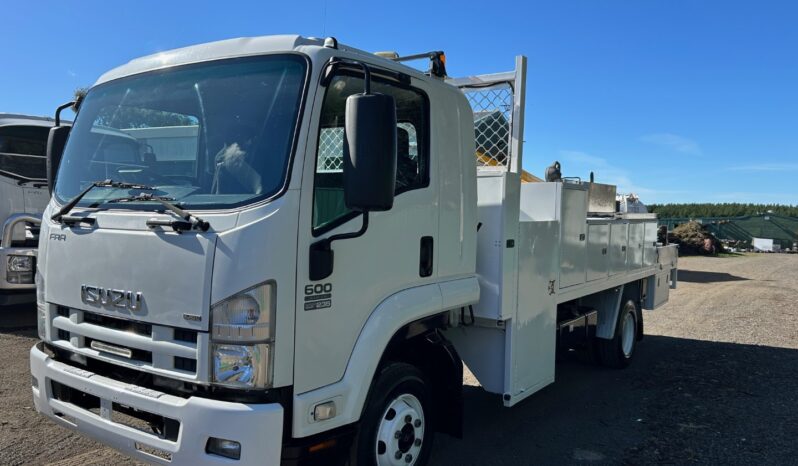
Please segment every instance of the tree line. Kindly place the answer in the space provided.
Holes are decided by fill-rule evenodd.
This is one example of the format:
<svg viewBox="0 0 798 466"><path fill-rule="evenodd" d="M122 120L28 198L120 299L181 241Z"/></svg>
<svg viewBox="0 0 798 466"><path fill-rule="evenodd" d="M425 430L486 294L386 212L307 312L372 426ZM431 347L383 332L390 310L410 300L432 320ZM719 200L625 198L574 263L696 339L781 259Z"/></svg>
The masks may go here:
<svg viewBox="0 0 798 466"><path fill-rule="evenodd" d="M647 206L650 212L658 213L659 218L692 218L715 217L732 217L751 216L767 214L772 214L793 217L798 217L798 205L768 204L740 203L685 203L683 204L651 204Z"/></svg>

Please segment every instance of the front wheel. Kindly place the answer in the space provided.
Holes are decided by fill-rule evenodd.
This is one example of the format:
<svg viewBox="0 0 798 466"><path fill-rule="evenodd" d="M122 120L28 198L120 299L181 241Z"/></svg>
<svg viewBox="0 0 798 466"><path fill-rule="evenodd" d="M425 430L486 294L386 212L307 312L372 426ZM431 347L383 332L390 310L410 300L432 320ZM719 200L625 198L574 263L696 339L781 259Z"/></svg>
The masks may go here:
<svg viewBox="0 0 798 466"><path fill-rule="evenodd" d="M615 332L613 339L608 340L599 338L596 343L599 357L601 363L607 366L617 368L624 368L629 366L635 353L637 341L637 333L639 317L639 312L633 300L628 300L621 307L616 325Z"/></svg>
<svg viewBox="0 0 798 466"><path fill-rule="evenodd" d="M431 422L430 398L428 385L422 373L412 365L401 363L391 363L380 372L371 390L361 421L361 425L357 440L354 445L354 456L356 466L424 466L427 462L431 451L433 434Z"/></svg>

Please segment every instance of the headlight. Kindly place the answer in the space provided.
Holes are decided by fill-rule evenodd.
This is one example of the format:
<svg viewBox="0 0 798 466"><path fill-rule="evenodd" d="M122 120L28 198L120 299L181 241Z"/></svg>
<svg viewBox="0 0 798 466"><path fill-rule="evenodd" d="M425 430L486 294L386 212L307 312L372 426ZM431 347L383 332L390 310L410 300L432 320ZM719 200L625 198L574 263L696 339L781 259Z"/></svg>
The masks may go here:
<svg viewBox="0 0 798 466"><path fill-rule="evenodd" d="M38 335L41 340L46 340L46 313L45 290L45 282L43 276L37 267L35 276L37 309L37 325Z"/></svg>
<svg viewBox="0 0 798 466"><path fill-rule="evenodd" d="M10 255L8 257L7 272L33 272L33 257L31 256Z"/></svg>
<svg viewBox="0 0 798 466"><path fill-rule="evenodd" d="M213 341L236 342L262 342L271 340L273 336L274 292L274 283L265 283L239 293L211 307L212 336Z"/></svg>
<svg viewBox="0 0 798 466"><path fill-rule="evenodd" d="M213 344L213 366L214 382L223 385L246 388L263 388L270 385L270 346L267 344L245 345Z"/></svg>
<svg viewBox="0 0 798 466"><path fill-rule="evenodd" d="M6 280L10 283L17 284L30 284L34 283L34 277L35 259L33 256L9 255L7 262Z"/></svg>
<svg viewBox="0 0 798 466"><path fill-rule="evenodd" d="M223 385L245 388L264 388L271 385L271 376L272 344L274 340L275 285L271 281L241 292L211 307L211 332L213 363L213 382Z"/></svg>

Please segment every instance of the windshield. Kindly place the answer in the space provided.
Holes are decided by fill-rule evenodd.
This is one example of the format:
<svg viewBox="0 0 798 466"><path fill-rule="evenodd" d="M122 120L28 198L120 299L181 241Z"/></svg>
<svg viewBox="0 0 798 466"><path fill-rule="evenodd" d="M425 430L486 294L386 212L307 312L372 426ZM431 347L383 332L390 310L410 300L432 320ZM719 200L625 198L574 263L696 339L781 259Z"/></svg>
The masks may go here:
<svg viewBox="0 0 798 466"><path fill-rule="evenodd" d="M45 149L50 127L11 125L0 127L0 175L15 179L19 181L46 180L46 166Z"/></svg>
<svg viewBox="0 0 798 466"><path fill-rule="evenodd" d="M110 179L119 182L136 183L156 187L154 195L167 196L185 208L215 209L239 206L278 194L284 185L306 78L306 61L298 55L273 55L252 58L224 60L152 72L106 83L90 90L82 104L68 141L56 180L55 196L62 203L74 197L93 182ZM97 204L132 192L124 188L94 189L84 197L79 205Z"/></svg>

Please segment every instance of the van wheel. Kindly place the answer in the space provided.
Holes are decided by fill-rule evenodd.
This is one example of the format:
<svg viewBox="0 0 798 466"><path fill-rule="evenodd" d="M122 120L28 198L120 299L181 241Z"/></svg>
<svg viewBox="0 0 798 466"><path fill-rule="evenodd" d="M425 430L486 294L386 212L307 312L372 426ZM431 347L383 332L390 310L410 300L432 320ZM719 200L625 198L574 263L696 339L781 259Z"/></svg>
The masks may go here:
<svg viewBox="0 0 798 466"><path fill-rule="evenodd" d="M639 312L633 300L628 300L623 305L620 310L613 339L596 338L597 353L602 364L614 368L624 368L628 367L634 356L638 338L637 332L639 319Z"/></svg>
<svg viewBox="0 0 798 466"><path fill-rule="evenodd" d="M434 430L431 424L431 416L429 387L421 372L413 366L405 363L390 363L380 372L369 394L367 403L362 416L360 430L354 446L353 457L357 466L422 466L426 464L430 455Z"/></svg>

